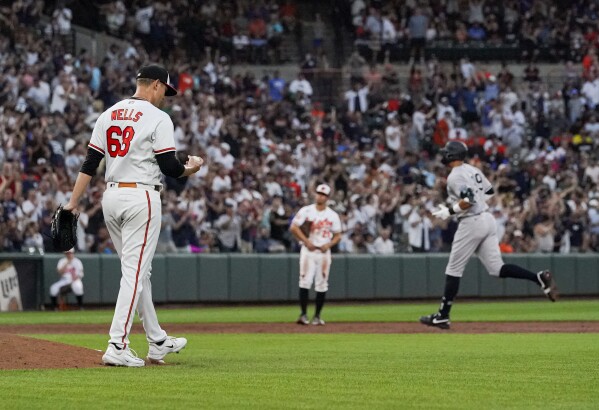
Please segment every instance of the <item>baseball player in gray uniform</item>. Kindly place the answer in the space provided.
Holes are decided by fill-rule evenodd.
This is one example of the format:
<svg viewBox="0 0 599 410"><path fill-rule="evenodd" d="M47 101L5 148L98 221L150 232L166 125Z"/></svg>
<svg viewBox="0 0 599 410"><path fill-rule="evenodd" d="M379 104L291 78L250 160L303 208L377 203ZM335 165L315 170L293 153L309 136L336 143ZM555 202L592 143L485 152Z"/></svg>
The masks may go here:
<svg viewBox="0 0 599 410"><path fill-rule="evenodd" d="M526 279L538 284L549 299L554 302L557 297L557 289L551 272L545 270L535 273L516 265L504 263L500 253L494 217L487 210L486 200L494 194L492 185L479 169L468 164L464 163L468 150L465 144L457 141L449 141L441 151L443 163L451 168L447 181L447 190L451 206L440 205L440 209L434 212L433 215L444 220L452 216L457 216L459 223L452 245L449 261L445 271L446 279L444 294L438 312L420 318L420 322L426 325L446 329L450 327L450 312L454 299L458 292L460 282L464 269L472 254L476 253L490 275L502 278Z"/></svg>
<svg viewBox="0 0 599 410"><path fill-rule="evenodd" d="M176 155L173 124L169 115L160 109L166 97L176 95L177 91L170 84L169 74L163 66L149 65L141 68L136 77L137 88L134 95L117 103L100 115L93 130L86 157L76 180L71 199L64 209L70 211L76 209L79 201L102 159L105 159L107 188L102 199L103 212L106 225L121 261L121 281L111 328L108 346L101 360L108 365L134 367L142 367L146 363L129 348L129 337L136 310L141 319L149 345L148 360L153 363L162 363L166 354L178 352L188 344L185 338L169 336L160 326L152 299L151 282L151 267L161 227L161 174L173 177L187 177L199 171L203 163L203 158L189 155L186 164L181 164Z"/></svg>

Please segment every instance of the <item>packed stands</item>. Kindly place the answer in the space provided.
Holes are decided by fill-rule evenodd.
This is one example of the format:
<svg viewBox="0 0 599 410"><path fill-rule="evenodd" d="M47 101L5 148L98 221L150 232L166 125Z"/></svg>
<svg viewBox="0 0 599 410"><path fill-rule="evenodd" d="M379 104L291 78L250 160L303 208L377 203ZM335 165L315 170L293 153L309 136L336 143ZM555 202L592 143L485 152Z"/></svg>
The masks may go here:
<svg viewBox="0 0 599 410"><path fill-rule="evenodd" d="M310 201L313 186L324 181L335 189L330 205L341 214L345 233L337 251L352 253L408 252L421 247L428 252L448 250L456 224L437 220L429 214L444 200L446 170L439 162L438 151L450 138L464 141L470 148L471 160L491 177L498 193L489 203L494 214L503 252L586 252L599 250L599 165L597 152L599 90L596 25L586 2L574 2L565 10L561 2L507 2L501 13L493 11L500 3L447 0L444 9L433 8L434 2L336 2L335 17L349 14L336 35L347 35L352 41L337 78L339 91L324 100L318 73L328 65L324 31L330 30L330 14L301 21L300 4L289 0L257 2L205 2L198 8L185 1L158 2L126 1L103 2L96 14L77 11L88 2L15 1L3 7L0 25L0 197L0 252L50 252L49 229L51 215L58 204L66 202L83 159L95 119L105 109L133 92L135 71L149 60L165 63L180 93L164 108L172 117L180 156L199 154L209 162L199 175L183 180L166 178L159 252L220 252L224 238L236 237L236 252L283 252L297 248L286 228L297 209ZM450 61L429 52L428 43L463 24L467 43L470 29L485 27L485 41L509 42L512 34L503 27L516 18L518 42L531 40L527 54L515 56L528 64L522 74L513 72L513 63L483 64L465 53ZM103 219L100 200L105 186L101 172L94 180L80 209L78 250L86 252L114 253ZM79 24L126 39L124 45L113 44L101 58L77 46L71 31ZM537 42L544 38L552 48L565 35L569 38L562 55L556 47L559 75L550 82L541 74ZM438 33L434 39L426 38L420 54L396 54L403 47L413 48L414 16L425 17ZM393 47L373 47L377 21L387 28L386 17L393 23L397 36ZM299 59L284 45L314 35ZM263 77L243 68L245 64L270 64L274 69ZM278 74L277 66L291 60L295 67L293 78ZM513 14L509 7L531 3L528 13ZM220 219L231 208L237 224L222 224ZM408 66L395 64L397 57L408 61ZM563 19L576 30L564 30ZM358 30L360 20L369 29Z"/></svg>

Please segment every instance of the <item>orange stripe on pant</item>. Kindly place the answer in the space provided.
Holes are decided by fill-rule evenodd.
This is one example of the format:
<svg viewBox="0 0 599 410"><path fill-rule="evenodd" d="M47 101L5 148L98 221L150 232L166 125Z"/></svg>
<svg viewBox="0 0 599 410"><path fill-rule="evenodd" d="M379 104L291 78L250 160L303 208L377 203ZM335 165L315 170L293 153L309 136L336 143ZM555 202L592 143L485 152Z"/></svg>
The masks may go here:
<svg viewBox="0 0 599 410"><path fill-rule="evenodd" d="M136 296L139 277L144 250L146 246L149 227L151 219L151 204L149 195L149 191L145 191L148 205L148 220L147 220L143 243L141 248L135 280L135 284L131 302L128 313L124 328L124 334L122 338L122 342L125 349L126 345L125 340L127 336L127 329L129 320L130 320Z"/></svg>

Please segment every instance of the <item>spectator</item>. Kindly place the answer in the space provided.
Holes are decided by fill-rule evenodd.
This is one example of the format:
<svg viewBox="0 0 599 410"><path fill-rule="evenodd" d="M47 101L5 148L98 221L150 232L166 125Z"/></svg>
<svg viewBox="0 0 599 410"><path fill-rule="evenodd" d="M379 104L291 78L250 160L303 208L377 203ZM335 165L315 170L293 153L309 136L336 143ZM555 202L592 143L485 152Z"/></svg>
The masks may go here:
<svg viewBox="0 0 599 410"><path fill-rule="evenodd" d="M374 241L374 253L379 254L393 254L395 251L393 242L390 238L391 229L381 229L379 233L380 234Z"/></svg>
<svg viewBox="0 0 599 410"><path fill-rule="evenodd" d="M52 15L52 25L53 33L59 35L64 44L71 44L66 42L70 40L68 38L71 34L71 22L73 17L71 9L66 6L63 0L59 0L54 11Z"/></svg>
<svg viewBox="0 0 599 410"><path fill-rule="evenodd" d="M269 81L269 96L271 101L278 102L282 100L283 98L286 81L280 77L278 69L276 70L273 75L273 77Z"/></svg>
<svg viewBox="0 0 599 410"><path fill-rule="evenodd" d="M312 86L308 80L307 80L302 72L299 72L297 78L291 82L289 87L289 91L294 98L299 98L300 94L309 98L313 95L313 90Z"/></svg>
<svg viewBox="0 0 599 410"><path fill-rule="evenodd" d="M347 100L348 108L348 112L366 112L368 109L368 99L369 89L368 85L364 85L359 82L353 84L351 89L345 93L345 99Z"/></svg>
<svg viewBox="0 0 599 410"><path fill-rule="evenodd" d="M486 32L484 28L480 23L476 22L467 30L468 38L471 40L478 41L482 41L486 39Z"/></svg>
<svg viewBox="0 0 599 410"><path fill-rule="evenodd" d="M250 22L248 29L249 33L251 51L250 62L264 64L266 61L266 47L268 42L267 39L267 27L265 21L261 17L256 15Z"/></svg>
<svg viewBox="0 0 599 410"><path fill-rule="evenodd" d="M313 37L312 44L313 42L313 47L317 55L321 48L324 40L325 34L325 25L321 17L320 13L315 13L315 20L312 27L313 31Z"/></svg>
<svg viewBox="0 0 599 410"><path fill-rule="evenodd" d="M105 11L106 25L109 33L113 35L120 36L122 35L122 31L126 20L126 6L121 0L117 0L112 2L108 3L107 7Z"/></svg>
<svg viewBox="0 0 599 410"><path fill-rule="evenodd" d="M432 227L432 222L428 216L428 212L424 206L416 206L409 215L408 222L409 226L408 231L409 244L410 244L412 252L418 253L429 252L431 247L430 238L430 230Z"/></svg>
<svg viewBox="0 0 599 410"><path fill-rule="evenodd" d="M172 202L167 202L166 204L165 211L162 215L162 219L160 232L156 249L157 253L177 253L177 248L174 242L172 232L175 225L175 220L173 216L173 213L175 210L176 205Z"/></svg>
<svg viewBox="0 0 599 410"><path fill-rule="evenodd" d="M220 252L237 252L239 248L242 224L240 217L237 215L236 204L231 200L227 200L225 203L225 213L220 216L215 222L215 226L218 230L218 239Z"/></svg>
<svg viewBox="0 0 599 410"><path fill-rule="evenodd" d="M408 24L408 30L410 41L410 60L408 64L412 65L416 59L419 59L422 64L424 60L424 52L426 44L426 34L429 23L428 17L424 15L420 8L415 8L413 14L410 18Z"/></svg>
<svg viewBox="0 0 599 410"><path fill-rule="evenodd" d="M269 62L275 64L279 64L282 62L281 47L283 39L284 28L278 17L276 13L272 13L267 26L267 38L268 42L267 46L268 48Z"/></svg>

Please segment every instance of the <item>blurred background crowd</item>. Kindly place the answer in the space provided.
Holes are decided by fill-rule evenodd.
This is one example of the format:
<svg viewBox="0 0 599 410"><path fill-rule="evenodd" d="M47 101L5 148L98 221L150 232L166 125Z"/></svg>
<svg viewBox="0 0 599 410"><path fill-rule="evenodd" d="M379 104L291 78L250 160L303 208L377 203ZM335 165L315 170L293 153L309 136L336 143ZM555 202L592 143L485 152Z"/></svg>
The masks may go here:
<svg viewBox="0 0 599 410"><path fill-rule="evenodd" d="M457 226L455 221L439 221L430 214L445 198L446 169L439 161L438 150L453 138L468 144L471 164L480 167L493 183L497 194L488 204L495 217L502 252L595 252L599 250L599 74L596 2L514 0L501 3L480 0L380 1L334 1L331 12L348 28L354 47L343 64L344 79L340 91L327 100L318 98L323 83L316 78L316 70L328 64L323 44L329 16L312 15L309 36L298 16L298 1L174 1L165 2L119 1L94 2L87 13L76 12L88 2L3 1L0 30L0 252L52 252L49 234L51 217L58 204L66 202L85 155L93 124L102 111L135 91L134 74L142 64L155 60L166 65L180 94L168 100L165 109L173 119L178 152L183 162L188 154L201 155L208 163L199 174L187 179L164 179L163 222L157 252L284 252L298 249L287 228L297 209L311 202L314 185L327 182L334 189L329 205L341 215L344 236L336 252L359 253L428 252L448 251ZM496 62L493 69L464 57L444 62L422 50L431 40L518 42L528 65L521 75L513 73L509 64ZM105 185L101 167L79 209L78 251L111 253L115 251L103 221L101 200ZM113 44L98 62L90 50L76 49L71 32L75 23L125 39L124 45ZM276 68L287 60L284 42L311 39L291 79L279 74ZM559 63L559 76L548 81L539 71L536 51L541 43L554 48L553 56ZM393 61L393 48L403 44L408 47L406 76ZM271 64L273 69L261 76L239 64Z"/></svg>

